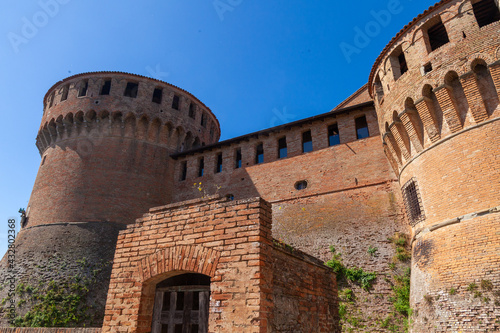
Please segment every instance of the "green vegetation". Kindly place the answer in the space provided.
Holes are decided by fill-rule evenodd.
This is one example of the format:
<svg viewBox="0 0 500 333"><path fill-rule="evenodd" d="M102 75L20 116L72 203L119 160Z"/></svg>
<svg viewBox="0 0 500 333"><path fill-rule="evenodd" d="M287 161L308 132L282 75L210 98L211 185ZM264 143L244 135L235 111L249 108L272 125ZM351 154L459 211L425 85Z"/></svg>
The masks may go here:
<svg viewBox="0 0 500 333"><path fill-rule="evenodd" d="M450 295L454 295L458 292L457 291L455 288L451 288L449 292Z"/></svg>
<svg viewBox="0 0 500 333"><path fill-rule="evenodd" d="M394 297L391 297L390 299L394 306L394 310L399 313L405 316L405 317L409 317L411 313L410 302L410 276L411 272L410 268L407 268L403 275L395 275L394 278L396 283L392 286L394 293Z"/></svg>
<svg viewBox="0 0 500 333"><path fill-rule="evenodd" d="M472 292L473 291L476 289L477 289L477 285L474 283L470 283L467 288L467 290Z"/></svg>
<svg viewBox="0 0 500 333"><path fill-rule="evenodd" d="M482 280L480 286L481 284L481 288L486 291L490 291L493 290L493 285L491 281L489 280Z"/></svg>
<svg viewBox="0 0 500 333"><path fill-rule="evenodd" d="M87 298L91 284L98 283L101 271L110 266L111 262L102 261L99 263L92 264L85 258L77 261L79 268L79 272L72 276L58 281L53 280L49 281L31 281L32 285L26 281L17 283L16 292L19 298L16 305L21 309L29 306L29 310L23 316L19 316L13 321L13 326L18 327L81 327L84 323L92 320L92 313L93 305L88 305Z"/></svg>
<svg viewBox="0 0 500 333"><path fill-rule="evenodd" d="M375 247L370 246L367 251L371 256L376 256L376 252L379 250L377 249L379 248Z"/></svg>
<svg viewBox="0 0 500 333"><path fill-rule="evenodd" d="M362 289L367 290L371 289L373 283L376 278L376 273L370 272L366 272L361 268L354 267L350 268L344 266L341 259L341 254L336 252L335 248L332 246L330 246L330 250L332 253L332 258L324 264L333 269L334 272L337 273L337 280L344 279L356 283L360 285Z"/></svg>

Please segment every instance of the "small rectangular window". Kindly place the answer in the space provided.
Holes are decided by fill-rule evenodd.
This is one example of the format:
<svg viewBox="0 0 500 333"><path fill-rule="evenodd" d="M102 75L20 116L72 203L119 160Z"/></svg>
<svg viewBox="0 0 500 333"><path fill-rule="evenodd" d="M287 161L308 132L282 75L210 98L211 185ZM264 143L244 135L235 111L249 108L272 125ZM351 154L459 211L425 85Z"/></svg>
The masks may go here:
<svg viewBox="0 0 500 333"><path fill-rule="evenodd" d="M124 93L124 96L134 98L136 98L138 93L138 83L130 82L128 82Z"/></svg>
<svg viewBox="0 0 500 333"><path fill-rule="evenodd" d="M239 147L236 151L235 156L235 169L241 168L242 166L242 153L240 148Z"/></svg>
<svg viewBox="0 0 500 333"><path fill-rule="evenodd" d="M187 174L187 162L185 161L183 161L181 167L181 172L180 181L182 181L186 180Z"/></svg>
<svg viewBox="0 0 500 333"><path fill-rule="evenodd" d="M198 177L202 177L204 173L204 158L200 158L202 159L199 159L198 170Z"/></svg>
<svg viewBox="0 0 500 333"><path fill-rule="evenodd" d="M155 88L153 93L152 102L154 103L161 104L162 100L162 89L160 88Z"/></svg>
<svg viewBox="0 0 500 333"><path fill-rule="evenodd" d="M80 84L80 88L79 90L78 97L83 97L87 95L88 85L88 80L83 80Z"/></svg>
<svg viewBox="0 0 500 333"><path fill-rule="evenodd" d="M472 5L474 14L478 23L479 27L482 27L490 24L500 20L500 11L497 4L496 0L484 0L475 3Z"/></svg>
<svg viewBox="0 0 500 333"><path fill-rule="evenodd" d="M111 84L111 80L105 80L101 88L100 95L109 95L110 93Z"/></svg>
<svg viewBox="0 0 500 333"><path fill-rule="evenodd" d="M201 121L200 122L201 126L206 127L207 121L207 117L205 112L203 112L201 117Z"/></svg>
<svg viewBox="0 0 500 333"><path fill-rule="evenodd" d="M340 139L339 135L338 126L337 124L333 124L333 125L328 126L328 142L329 146L332 146L340 144Z"/></svg>
<svg viewBox="0 0 500 333"><path fill-rule="evenodd" d="M195 119L195 104L191 103L190 102L189 111L189 117L193 119Z"/></svg>
<svg viewBox="0 0 500 333"><path fill-rule="evenodd" d="M179 105L180 99L178 95L174 95L172 103L172 108L176 110L179 110Z"/></svg>
<svg viewBox="0 0 500 333"><path fill-rule="evenodd" d="M313 150L313 145L311 131L307 131L302 134L302 152L305 153L309 152Z"/></svg>
<svg viewBox="0 0 500 333"><path fill-rule="evenodd" d="M410 224L414 226L425 218L421 199L416 180L413 178L406 183L402 188L404 202Z"/></svg>
<svg viewBox="0 0 500 333"><path fill-rule="evenodd" d="M284 137L278 140L278 157L281 158L286 158L287 156L287 148L286 137Z"/></svg>
<svg viewBox="0 0 500 333"><path fill-rule="evenodd" d="M430 27L427 31L430 46L432 51L433 51L448 43L449 42L449 38L445 27L441 20L439 20L439 22Z"/></svg>
<svg viewBox="0 0 500 333"><path fill-rule="evenodd" d="M264 153L263 144L258 144L256 148L256 157L255 162L256 164L260 164L264 162Z"/></svg>
<svg viewBox="0 0 500 333"><path fill-rule="evenodd" d="M362 139L368 137L369 137L368 125L366 120L366 116L363 116L355 119L355 123L356 129L357 139Z"/></svg>
<svg viewBox="0 0 500 333"><path fill-rule="evenodd" d="M219 153L217 156L217 160L215 173L219 173L222 172L222 164L223 162L222 153Z"/></svg>
<svg viewBox="0 0 500 333"><path fill-rule="evenodd" d="M63 101L67 100L69 91L69 85L65 85L63 88L62 94L61 97L61 101Z"/></svg>

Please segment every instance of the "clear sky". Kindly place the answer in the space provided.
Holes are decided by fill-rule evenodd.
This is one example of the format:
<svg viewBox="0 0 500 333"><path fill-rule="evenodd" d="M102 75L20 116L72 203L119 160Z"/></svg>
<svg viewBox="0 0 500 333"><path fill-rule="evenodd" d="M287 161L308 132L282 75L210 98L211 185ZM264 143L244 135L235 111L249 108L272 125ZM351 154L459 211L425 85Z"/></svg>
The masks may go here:
<svg viewBox="0 0 500 333"><path fill-rule="evenodd" d="M190 92L206 104L219 119L222 131L222 140L329 111L365 83L376 57L395 34L416 16L435 3L428 0L339 1L311 0L168 0L158 1L100 0L0 0L0 86L1 116L0 145L0 256L5 253L7 241L7 220L15 217L19 223L18 208L27 206L40 161L35 141L42 114L42 99L48 89L59 80L78 73L93 71L121 71L153 77L176 85Z"/></svg>

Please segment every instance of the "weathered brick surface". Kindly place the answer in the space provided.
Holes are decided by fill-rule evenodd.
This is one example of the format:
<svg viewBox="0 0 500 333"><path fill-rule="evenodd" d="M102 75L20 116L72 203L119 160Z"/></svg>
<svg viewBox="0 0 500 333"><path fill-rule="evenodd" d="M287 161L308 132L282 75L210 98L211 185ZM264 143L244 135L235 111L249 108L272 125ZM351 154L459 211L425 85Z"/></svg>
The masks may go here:
<svg viewBox="0 0 500 333"><path fill-rule="evenodd" d="M488 210L500 205L500 141L497 136L500 130L498 80L500 21L479 28L471 6L478 1L443 1L410 24L393 40L380 56L372 70L370 86L374 94L373 83L378 74L385 94L377 97L376 107L380 129L394 128L401 119L411 140L410 155L406 154L403 140L391 140L389 135L383 136L402 186L411 179L417 180L424 217L412 229L414 237L411 288L411 304L414 311L413 332L473 332L499 331L498 292L500 288L498 267L500 245L498 212ZM438 22L438 17L444 23L450 42L431 52L426 29ZM398 78L394 77L390 62L391 53L402 44L409 70ZM470 282L479 285L483 281L490 281L492 290L478 290L483 296L466 290ZM431 63L433 69L424 74L424 65ZM450 294L452 288L458 291Z"/></svg>
<svg viewBox="0 0 500 333"><path fill-rule="evenodd" d="M193 272L211 276L211 294L209 324L209 332L281 332L270 329L275 309L273 292L274 280L284 282L273 265L273 260L277 260L284 265L294 265L301 268L307 275L289 283L307 284L304 278L308 277L318 282L318 289L311 288L302 290L300 299L291 299L286 302L290 307L300 306L305 299L326 300L325 306L308 315L308 322L292 320L299 327L310 327L312 320L319 331L328 330L333 331L337 330L336 286L332 281L334 275L325 267L301 262L295 257L283 257L275 259L278 252L273 247L271 233L271 209L269 204L259 198L237 201L217 200L195 200L156 208L119 234L106 308L103 331L149 332L151 327L154 292L157 283L169 277L186 272Z"/></svg>
<svg viewBox="0 0 500 333"><path fill-rule="evenodd" d="M98 328L12 328L0 327L0 333L100 333L102 329Z"/></svg>

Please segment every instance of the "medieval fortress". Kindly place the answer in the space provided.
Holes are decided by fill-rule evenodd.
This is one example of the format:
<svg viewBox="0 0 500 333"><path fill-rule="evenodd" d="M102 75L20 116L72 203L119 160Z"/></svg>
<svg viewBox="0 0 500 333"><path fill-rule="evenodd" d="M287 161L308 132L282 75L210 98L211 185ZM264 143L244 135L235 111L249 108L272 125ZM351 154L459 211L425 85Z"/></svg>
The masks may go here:
<svg viewBox="0 0 500 333"><path fill-rule="evenodd" d="M500 332L500 14L498 0L442 0L407 24L380 53L369 74L368 83L330 112L219 142L221 130L215 114L191 93L165 82L128 73L98 72L74 75L55 84L45 95L42 121L36 140L41 162L22 228L16 239L16 326L60 326L62 332L340 332L343 328L353 332L385 332L394 320L394 277L410 266L409 332ZM332 258L331 246L340 254L343 265L376 273L377 278L369 290L346 284L322 263ZM7 256L1 261L3 325L8 327L8 309ZM31 329L0 328L0 332L23 332ZM72 304L69 295L80 295Z"/></svg>

